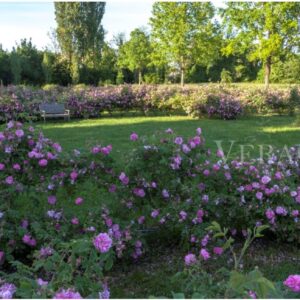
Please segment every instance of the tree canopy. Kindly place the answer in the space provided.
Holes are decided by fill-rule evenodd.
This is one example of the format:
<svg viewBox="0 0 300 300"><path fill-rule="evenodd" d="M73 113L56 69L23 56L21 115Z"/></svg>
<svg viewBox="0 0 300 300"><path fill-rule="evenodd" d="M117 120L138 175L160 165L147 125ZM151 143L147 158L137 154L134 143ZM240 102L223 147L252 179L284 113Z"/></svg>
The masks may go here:
<svg viewBox="0 0 300 300"><path fill-rule="evenodd" d="M155 46L154 48L157 53L157 57L178 68L181 74L181 84L184 85L184 75L187 69L193 64L197 63L201 65L207 65L214 60L218 52L216 45L218 41L217 26L213 23L214 9L213 5L208 2L156 2L153 6L152 15L150 22L152 29L152 39Z"/></svg>
<svg viewBox="0 0 300 300"><path fill-rule="evenodd" d="M150 61L151 47L150 43L149 36L143 29L136 29L131 32L130 36L130 40L124 43L120 48L118 64L121 68L123 67L127 68L132 71L136 71L138 74L138 81L140 85L142 81L142 71L146 68Z"/></svg>
<svg viewBox="0 0 300 300"><path fill-rule="evenodd" d="M299 25L300 3L294 2L228 2L226 9L222 9L223 22L227 39L227 43L223 50L225 54L246 53L249 61L260 60L265 67L265 82L268 88L271 71L271 65L283 59L285 56L294 51L299 47L300 36Z"/></svg>

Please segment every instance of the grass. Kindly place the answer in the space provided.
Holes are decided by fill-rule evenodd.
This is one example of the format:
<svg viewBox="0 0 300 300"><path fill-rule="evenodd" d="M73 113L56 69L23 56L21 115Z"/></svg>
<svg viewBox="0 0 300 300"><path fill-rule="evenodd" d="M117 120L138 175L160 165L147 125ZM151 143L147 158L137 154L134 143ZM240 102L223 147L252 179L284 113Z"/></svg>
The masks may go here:
<svg viewBox="0 0 300 300"><path fill-rule="evenodd" d="M137 132L139 136L155 134L156 131L161 131L170 127L179 135L187 137L194 135L196 127L201 127L208 146L213 150L217 150L217 145L216 141L220 141L226 155L232 145L230 155L231 159L240 154L241 145L253 144L253 149L246 147L245 152L250 151L250 157L258 157L260 152L259 145L271 145L275 147L283 148L285 145L290 146L300 143L300 125L297 121L297 117L287 116L274 116L253 116L234 121L227 121L212 119L195 119L185 116L157 116L147 117L135 116L117 117L83 120L73 120L69 122L55 121L49 121L46 123L37 123L38 128L42 129L46 136L61 143L66 150L77 149L85 149L98 143L104 145L109 144L113 145L113 157L122 160L127 151L132 148L132 143L129 139L129 135L133 132Z"/></svg>

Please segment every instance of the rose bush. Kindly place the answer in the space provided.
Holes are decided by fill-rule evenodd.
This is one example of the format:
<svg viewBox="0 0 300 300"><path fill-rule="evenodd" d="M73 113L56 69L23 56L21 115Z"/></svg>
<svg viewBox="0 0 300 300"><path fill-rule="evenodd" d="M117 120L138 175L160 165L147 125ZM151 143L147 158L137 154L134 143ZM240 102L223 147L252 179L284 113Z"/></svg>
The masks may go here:
<svg viewBox="0 0 300 300"><path fill-rule="evenodd" d="M212 244L213 235L205 230L209 222L216 220L222 227L227 227L228 239L249 239L249 228L258 227L266 223L269 227L265 234L283 240L299 242L299 213L300 193L299 166L300 148L292 147L284 156L279 151L264 160L238 161L226 161L221 149L214 153L205 146L205 138L200 127L189 137L178 136L171 128L149 137L144 137L133 131L129 137L133 146L123 165L115 164L110 155L113 146L96 145L81 153L77 149L67 154L59 144L50 140L31 126L25 126L19 122L9 121L0 135L0 188L1 194L0 215L0 263L2 267L0 295L23 297L96 297L110 294L104 274L121 258L136 260L143 255L150 245L146 234L153 231L158 241L162 232L169 232L168 236L180 241L189 253L185 260L187 265L193 265L197 260L196 253L205 261L221 256L226 249L221 243Z"/></svg>
<svg viewBox="0 0 300 300"><path fill-rule="evenodd" d="M126 85L102 87L93 87L87 86L63 87L55 86L49 89L40 89L21 86L14 86L2 87L0 93L0 122L5 122L13 119L24 120L40 118L39 109L39 104L46 102L53 102L64 103L71 113L71 118L81 118L98 117L105 111L110 113L114 112L139 111L146 114L152 111L174 112L183 111L189 115L196 117L204 116L215 117L223 119L237 119L243 112L250 113L287 113L292 114L300 105L299 88L272 88L267 92L254 86L246 88L235 86L223 86L208 84L209 85L189 86L183 88L176 86L163 86L150 85L136 86Z"/></svg>

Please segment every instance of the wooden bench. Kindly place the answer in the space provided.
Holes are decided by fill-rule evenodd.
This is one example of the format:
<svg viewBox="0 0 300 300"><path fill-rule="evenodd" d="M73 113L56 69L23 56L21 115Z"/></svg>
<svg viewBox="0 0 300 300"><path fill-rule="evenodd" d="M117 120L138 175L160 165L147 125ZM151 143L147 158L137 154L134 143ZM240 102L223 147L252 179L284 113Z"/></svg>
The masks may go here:
<svg viewBox="0 0 300 300"><path fill-rule="evenodd" d="M41 114L41 116L45 123L46 118L64 117L64 119L66 119L70 120L70 110L65 109L65 108L64 104L52 103L48 103L44 104L41 104L39 107Z"/></svg>

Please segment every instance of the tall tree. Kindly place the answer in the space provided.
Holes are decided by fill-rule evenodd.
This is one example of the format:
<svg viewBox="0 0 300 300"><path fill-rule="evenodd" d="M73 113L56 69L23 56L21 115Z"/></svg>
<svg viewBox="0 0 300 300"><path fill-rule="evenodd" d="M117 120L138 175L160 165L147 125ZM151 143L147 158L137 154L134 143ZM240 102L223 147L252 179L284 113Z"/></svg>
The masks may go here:
<svg viewBox="0 0 300 300"><path fill-rule="evenodd" d="M53 64L54 66L55 59L55 55L51 52L47 50L45 50L43 54L42 68L43 70L45 81L48 84L52 82Z"/></svg>
<svg viewBox="0 0 300 300"><path fill-rule="evenodd" d="M184 77L187 70L192 64L197 63L203 65L207 65L212 62L218 53L216 45L218 39L217 28L213 22L214 8L211 3L207 2L156 2L153 6L150 22L152 29L152 38L155 45L154 49L158 53L157 57L160 62L164 60L174 65L179 68L181 76L181 84L184 85Z"/></svg>
<svg viewBox="0 0 300 300"><path fill-rule="evenodd" d="M249 61L259 60L263 63L265 70L264 74L265 78L265 85L268 89L271 71L271 66L283 57L296 49L299 45L299 39L300 35L299 26L300 3L294 2L229 2L224 10L222 14L223 18L223 22L229 41L224 49L224 53L228 55L236 53L247 53Z"/></svg>
<svg viewBox="0 0 300 300"><path fill-rule="evenodd" d="M79 72L81 65L85 64L96 68L101 58L101 49L103 45L104 35L104 30L101 24L105 9L105 2L55 2L55 13L57 24L57 38L62 52L67 58L73 71L74 81L78 81Z"/></svg>
<svg viewBox="0 0 300 300"><path fill-rule="evenodd" d="M136 29L131 32L129 41L125 42L121 47L119 52L118 65L127 68L132 71L136 71L138 75L138 83L141 84L142 80L142 72L147 66L150 61L150 57L151 49L149 37L145 30L141 29Z"/></svg>
<svg viewBox="0 0 300 300"><path fill-rule="evenodd" d="M0 46L0 87L2 84L6 85L12 82L12 77L10 65L10 56L8 52L3 49L1 43Z"/></svg>
<svg viewBox="0 0 300 300"><path fill-rule="evenodd" d="M14 85L20 84L21 80L21 71L22 73L21 59L17 52L15 48L14 47L10 55L10 66L12 74L12 81Z"/></svg>

